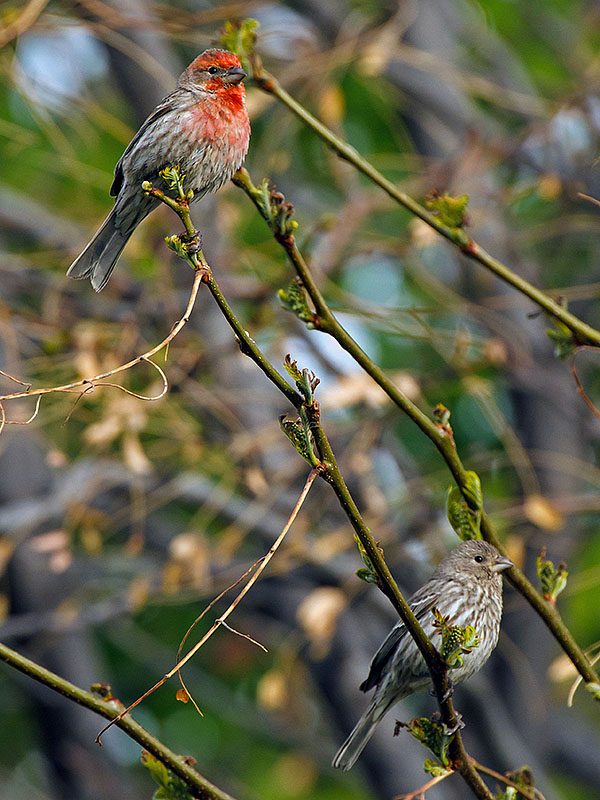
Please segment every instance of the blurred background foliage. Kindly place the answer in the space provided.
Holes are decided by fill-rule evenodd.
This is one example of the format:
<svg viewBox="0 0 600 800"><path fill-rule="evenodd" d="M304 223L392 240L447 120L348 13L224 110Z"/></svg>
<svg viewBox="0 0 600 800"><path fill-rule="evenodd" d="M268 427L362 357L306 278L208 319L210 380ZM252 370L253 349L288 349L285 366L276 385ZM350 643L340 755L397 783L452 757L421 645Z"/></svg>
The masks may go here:
<svg viewBox="0 0 600 800"><path fill-rule="evenodd" d="M66 269L109 210L112 169L132 134L191 59L215 40L225 19L252 16L261 22L258 51L287 89L405 190L421 199L430 189L469 194L469 231L480 244L596 327L600 325L598 265L599 209L579 193L599 198L600 10L592 0L471 0L235 2L143 2L139 0L34 1L0 5L0 369L45 387L110 369L160 341L184 308L193 276L163 245L179 223L165 208L154 213L135 234L104 293L65 278ZM125 703L133 700L172 667L179 640L203 606L267 550L293 507L308 470L280 433L277 416L291 409L238 349L208 294L202 294L191 321L171 346L166 365L171 390L159 402L143 402L111 388L96 389L73 406L74 395L48 395L30 427L7 426L0 438L1 639L83 687L104 679ZM555 358L544 318L530 302L460 255L330 152L282 106L248 86L253 133L247 166L256 183L267 175L295 206L300 243L330 304L362 346L425 411L446 404L464 462L481 475L486 503L512 557L533 577L535 555L544 544L553 560L567 559L570 575L560 608L583 648L600 639L600 573L598 423L577 393L568 364ZM327 486L316 484L281 552L235 614L232 624L263 642L268 654L229 632L219 631L186 669L187 683L206 716L176 701L173 683L140 705L135 716L174 750L196 756L200 772L238 798L384 798L419 787L425 751L407 736L391 737L394 721L434 710L426 694L407 699L390 714L351 775L338 774L328 763L367 701L358 690L370 658L395 618L385 599L353 575L360 563L349 526ZM331 341L281 310L276 291L291 280L291 267L246 197L231 185L193 211L210 265L239 317L276 365L287 353L321 377L318 398L345 477L403 589L413 591L456 540L443 513L449 475L433 447ZM547 798L590 798L600 785L598 716L585 691L565 708L572 671L529 605L507 588L503 631L497 651L485 670L456 692L456 703L467 719L466 746L477 759L501 771L529 764ZM0 780L5 800L150 798L154 785L139 761L139 748L117 730L106 734L102 751L92 741L102 721L5 669L0 689ZM126 388L151 395L161 390L157 374L140 365L125 375ZM576 365L590 396L599 396L600 374L595 353L582 353ZM465 798L465 784L453 777L431 791L432 797ZM33 410L31 400L5 404L9 420L26 420ZM1 377L3 393L16 385Z"/></svg>

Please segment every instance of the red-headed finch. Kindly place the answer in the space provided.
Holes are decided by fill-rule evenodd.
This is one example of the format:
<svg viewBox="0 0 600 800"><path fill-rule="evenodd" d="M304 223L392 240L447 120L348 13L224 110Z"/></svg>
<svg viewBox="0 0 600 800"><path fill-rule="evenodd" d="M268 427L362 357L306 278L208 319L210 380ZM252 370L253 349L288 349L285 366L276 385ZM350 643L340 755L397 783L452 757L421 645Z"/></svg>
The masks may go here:
<svg viewBox="0 0 600 800"><path fill-rule="evenodd" d="M502 612L502 583L501 572L513 566L510 560L502 556L492 545L480 540L470 540L460 544L440 563L429 580L414 593L409 603L424 631L438 650L441 644L441 632L434 624L435 618L432 609L436 608L450 623L461 627L474 626L480 644L464 657L463 665L450 670L450 676L453 684L461 682L479 670L486 662L497 643ZM373 734L377 725L389 709L400 700L415 692L431 685L431 678L424 659L403 623L399 621L380 647L371 662L368 676L359 688L364 692L376 687L372 702L334 758L332 766L350 770Z"/></svg>
<svg viewBox="0 0 600 800"><path fill-rule="evenodd" d="M163 99L142 125L117 163L110 194L116 198L114 207L93 238L66 273L73 278L89 277L95 290L100 291L105 286L124 247L137 226L160 203L157 199L144 194L141 188L142 181L159 182L159 171L166 167L179 166L187 188L194 191L193 201L219 189L242 164L248 150L250 127L242 81L246 75L237 56L222 49L208 49L196 58L180 76L177 88Z"/></svg>

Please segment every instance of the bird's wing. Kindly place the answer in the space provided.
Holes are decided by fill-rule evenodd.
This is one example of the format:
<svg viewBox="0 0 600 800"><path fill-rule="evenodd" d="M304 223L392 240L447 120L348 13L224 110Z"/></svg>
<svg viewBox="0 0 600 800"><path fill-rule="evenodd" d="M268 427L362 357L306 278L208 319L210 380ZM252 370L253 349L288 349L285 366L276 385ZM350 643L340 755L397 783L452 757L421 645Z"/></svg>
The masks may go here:
<svg viewBox="0 0 600 800"><path fill-rule="evenodd" d="M151 113L141 126L130 142L116 165L114 173L114 179L110 191L111 196L116 197L119 193L124 181L123 162L135 146L151 125L171 110L173 109L174 101L180 99L182 94L189 91L180 86L164 98Z"/></svg>
<svg viewBox="0 0 600 800"><path fill-rule="evenodd" d="M399 644L408 633L404 623L399 622L390 632L374 656L370 664L368 677L360 685L360 689L365 692L378 685ZM435 601L435 594L429 593L420 596L418 591L409 603L419 623L431 610Z"/></svg>

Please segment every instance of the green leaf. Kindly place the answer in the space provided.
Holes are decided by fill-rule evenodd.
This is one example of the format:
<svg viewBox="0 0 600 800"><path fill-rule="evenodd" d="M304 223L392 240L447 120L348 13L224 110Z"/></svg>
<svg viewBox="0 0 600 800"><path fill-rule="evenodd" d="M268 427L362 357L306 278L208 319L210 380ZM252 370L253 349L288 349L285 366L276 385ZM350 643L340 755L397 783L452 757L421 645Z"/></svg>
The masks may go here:
<svg viewBox="0 0 600 800"><path fill-rule="evenodd" d="M589 682L585 683L585 687L588 692L592 695L595 700L600 700L600 684L596 682Z"/></svg>
<svg viewBox="0 0 600 800"><path fill-rule="evenodd" d="M245 70L250 73L248 69L250 58L253 53L257 37L257 31L260 26L258 21L252 18L247 18L238 23L233 23L230 21L226 21L220 37L220 43L226 49L238 55Z"/></svg>
<svg viewBox="0 0 600 800"><path fill-rule="evenodd" d="M436 191L432 191L425 199L426 206L431 209L444 225L453 228L462 228L466 223L466 211L469 199L468 195L465 194L457 197L446 194L440 194Z"/></svg>
<svg viewBox="0 0 600 800"><path fill-rule="evenodd" d="M359 568L355 573L357 577L367 583L373 584L377 584L377 575L372 571L367 568Z"/></svg>
<svg viewBox="0 0 600 800"><path fill-rule="evenodd" d="M169 772L165 765L146 750L142 750L141 757L141 761L144 766L147 767L154 781L160 786L168 786Z"/></svg>
<svg viewBox="0 0 600 800"><path fill-rule="evenodd" d="M426 773L432 775L432 777L440 777L448 772L448 768L441 765L428 758L424 762L423 768Z"/></svg>
<svg viewBox="0 0 600 800"><path fill-rule="evenodd" d="M153 800L194 800L194 796L184 781L173 773L160 761L147 751L143 750L141 756L142 764L148 768L153 779L159 786L153 795Z"/></svg>
<svg viewBox="0 0 600 800"><path fill-rule="evenodd" d="M312 435L301 418L292 419L284 415L279 419L280 427L283 432L292 443L299 454L313 466L315 465L316 461L313 444Z"/></svg>
<svg viewBox="0 0 600 800"><path fill-rule="evenodd" d="M444 768L449 767L448 749L453 738L454 739L455 731L449 734L445 725L433 719L423 717L414 719L409 723L403 725L413 737L426 746L436 757ZM435 765L428 759L425 764Z"/></svg>
<svg viewBox="0 0 600 800"><path fill-rule="evenodd" d="M303 395L305 400L308 405L312 404L314 400L313 395L320 381L313 372L305 368L301 370L298 366L296 361L291 359L291 357L288 353L285 357L283 365L286 371L293 379L299 392Z"/></svg>
<svg viewBox="0 0 600 800"><path fill-rule="evenodd" d="M473 626L467 626L463 629L459 626L450 624L449 617L443 615L435 606L432 610L435 619L433 625L440 630L442 642L439 649L440 655L445 664L450 668L461 667L464 663L463 655L468 655L475 648L479 646L479 638Z"/></svg>
<svg viewBox="0 0 600 800"><path fill-rule="evenodd" d="M475 510L470 508L462 493L458 487L454 486L449 488L447 496L447 517L452 527L462 541L482 538L480 530L481 518L481 510ZM479 484L479 500L476 493L475 481L473 480L470 489L470 500L472 503L481 502L481 488ZM477 483L479 480L475 473L470 473L477 478Z"/></svg>
<svg viewBox="0 0 600 800"><path fill-rule="evenodd" d="M551 560L546 559L546 548L544 547L540 552L536 560L536 568L541 590L545 599L555 604L558 596L564 589L567 583L568 573L565 562L560 562L556 568Z"/></svg>
<svg viewBox="0 0 600 800"><path fill-rule="evenodd" d="M554 328L547 329L546 333L554 345L554 352L557 357L563 359L568 357L576 350L576 344L571 330L559 320L553 320Z"/></svg>
<svg viewBox="0 0 600 800"><path fill-rule="evenodd" d="M361 559L365 567L359 569L355 572L358 578L368 583L379 585L379 580L371 559L357 534L354 534L354 539L358 548ZM383 550L378 546L379 551L383 554Z"/></svg>
<svg viewBox="0 0 600 800"><path fill-rule="evenodd" d="M308 304L306 292L299 278L295 278L285 289L279 289L278 294L282 307L297 316L302 322L307 323L309 328L314 328L314 315Z"/></svg>
<svg viewBox="0 0 600 800"><path fill-rule="evenodd" d="M465 480L462 489L462 493L471 509L475 511L481 511L483 507L483 501L481 483L480 479L477 473L471 470L470 470L465 473Z"/></svg>

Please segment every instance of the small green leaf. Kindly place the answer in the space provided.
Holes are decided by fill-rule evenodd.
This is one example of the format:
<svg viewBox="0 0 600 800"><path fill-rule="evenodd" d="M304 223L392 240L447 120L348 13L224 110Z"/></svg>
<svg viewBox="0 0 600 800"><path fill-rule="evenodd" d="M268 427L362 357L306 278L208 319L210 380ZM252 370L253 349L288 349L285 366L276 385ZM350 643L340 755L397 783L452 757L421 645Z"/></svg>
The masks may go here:
<svg viewBox="0 0 600 800"><path fill-rule="evenodd" d="M373 584L377 584L377 578L376 574L367 568L359 568L355 573L358 578L363 581L367 583Z"/></svg>
<svg viewBox="0 0 600 800"><path fill-rule="evenodd" d="M425 198L426 206L431 209L444 225L453 228L462 228L466 223L466 211L469 199L468 195L465 194L457 197L433 191Z"/></svg>
<svg viewBox="0 0 600 800"><path fill-rule="evenodd" d="M361 559L365 566L356 571L356 574L358 578L368 583L379 585L379 580L372 561L360 539L357 534L354 534L354 539L358 548ZM383 550L377 544L379 550L383 555Z"/></svg>
<svg viewBox="0 0 600 800"><path fill-rule="evenodd" d="M440 777L448 772L448 768L441 765L428 758L429 759L425 759L423 766L425 773L432 775L432 777Z"/></svg>
<svg viewBox="0 0 600 800"><path fill-rule="evenodd" d="M472 510L469 506L464 498L463 493L455 486L449 488L447 496L447 517L452 527L462 541L482 538L480 530L481 516L481 510ZM471 495L471 502L476 502L476 495Z"/></svg>
<svg viewBox="0 0 600 800"><path fill-rule="evenodd" d="M554 319L553 323L555 327L547 329L546 333L553 343L555 356L562 359L569 357L576 350L576 344L571 330L563 323L559 320Z"/></svg>
<svg viewBox="0 0 600 800"><path fill-rule="evenodd" d="M585 683L585 687L588 692L592 695L595 700L600 700L600 684L596 682L589 682Z"/></svg>
<svg viewBox="0 0 600 800"><path fill-rule="evenodd" d="M546 548L544 547L540 552L536 560L536 568L541 590L545 599L555 604L558 596L564 589L567 583L568 572L566 568L566 564L561 561L556 569L552 561L546 559Z"/></svg>
<svg viewBox="0 0 600 800"><path fill-rule="evenodd" d="M239 23L225 22L224 28L220 38L220 42L224 48L234 53L239 57L243 67L248 71L248 62L253 52L257 37L257 33L259 26L259 22L251 18L247 18Z"/></svg>
<svg viewBox="0 0 600 800"><path fill-rule="evenodd" d="M308 304L306 292L299 278L295 278L286 288L278 290L278 295L284 309L288 310L300 319L302 322L307 323L309 328L314 327L314 315Z"/></svg>
<svg viewBox="0 0 600 800"><path fill-rule="evenodd" d="M296 383L301 379L302 374L300 369L298 366L296 361L291 359L291 355L287 354L284 359L283 365L285 370Z"/></svg>
<svg viewBox="0 0 600 800"><path fill-rule="evenodd" d="M434 617L433 625L441 631L441 644L439 650L441 658L450 669L462 666L464 662L463 656L469 654L475 648L479 646L479 638L473 626L468 626L463 629L459 626L450 624L449 617L443 615L435 606L432 610Z"/></svg>
<svg viewBox="0 0 600 800"><path fill-rule="evenodd" d="M480 479L477 473L469 469L465 474L465 480L462 489L462 493L471 509L475 511L481 511L483 507L483 501L481 483Z"/></svg>
<svg viewBox="0 0 600 800"><path fill-rule="evenodd" d="M303 395L305 400L308 405L312 404L314 400L313 394L321 380L311 371L305 368L301 370L298 366L296 361L291 359L291 355L287 354L284 359L283 365L285 370L293 379L299 392Z"/></svg>
<svg viewBox="0 0 600 800"><path fill-rule="evenodd" d="M442 723L434 719L423 717L413 719L408 723L403 725L413 737L426 746L436 757L444 768L449 767L448 749L456 731L448 733L446 726ZM431 760L427 760L424 764L432 764Z"/></svg>
<svg viewBox="0 0 600 800"><path fill-rule="evenodd" d="M153 800L194 800L194 796L184 781L173 773L160 761L147 751L143 750L141 756L142 764L147 767L154 781L158 784L159 788L154 793Z"/></svg>
<svg viewBox="0 0 600 800"><path fill-rule="evenodd" d="M141 757L141 761L144 766L147 767L154 781L160 786L168 785L169 771L165 765L146 750L142 750Z"/></svg>
<svg viewBox="0 0 600 800"><path fill-rule="evenodd" d="M471 652L472 649L479 646L480 642L479 638L476 631L474 627L469 625L464 630L464 635L462 647L463 652L467 654Z"/></svg>
<svg viewBox="0 0 600 800"><path fill-rule="evenodd" d="M289 418L284 415L279 420L281 429L292 443L299 454L313 466L315 466L316 462L314 451L312 435L305 425L301 418Z"/></svg>

